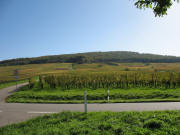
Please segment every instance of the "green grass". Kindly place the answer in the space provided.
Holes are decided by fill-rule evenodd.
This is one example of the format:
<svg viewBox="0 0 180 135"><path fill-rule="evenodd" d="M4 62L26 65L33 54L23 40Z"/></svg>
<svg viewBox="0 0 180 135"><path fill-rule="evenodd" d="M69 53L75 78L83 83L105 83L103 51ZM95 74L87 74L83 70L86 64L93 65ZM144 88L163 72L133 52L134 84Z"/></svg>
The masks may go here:
<svg viewBox="0 0 180 135"><path fill-rule="evenodd" d="M15 85L16 85L16 82L6 82L8 83L4 83L0 84L0 90L4 88L9 87ZM20 80L22 81L18 81L17 83L18 84L24 83L28 81L29 80Z"/></svg>
<svg viewBox="0 0 180 135"><path fill-rule="evenodd" d="M58 114L54 114L42 116L17 124L10 125L0 128L1 135L180 135L180 111L154 111L152 112L90 112L86 114L79 112L63 112Z"/></svg>
<svg viewBox="0 0 180 135"><path fill-rule="evenodd" d="M41 89L37 88L37 85L34 89L30 89L26 86L22 88L21 87L20 91L14 93L10 96L8 97L7 102L11 102L30 103L83 103L84 95L84 90L88 91L87 92L87 98L89 103L107 103L107 91L103 89L91 90L92 89L77 90L79 89L69 90L61 90L60 88L54 89L47 88ZM110 103L114 103L133 102L153 102L157 101L159 102L176 101L180 101L180 88L174 89L165 89L167 90L161 89L143 89L137 88L135 89L114 89L110 90Z"/></svg>

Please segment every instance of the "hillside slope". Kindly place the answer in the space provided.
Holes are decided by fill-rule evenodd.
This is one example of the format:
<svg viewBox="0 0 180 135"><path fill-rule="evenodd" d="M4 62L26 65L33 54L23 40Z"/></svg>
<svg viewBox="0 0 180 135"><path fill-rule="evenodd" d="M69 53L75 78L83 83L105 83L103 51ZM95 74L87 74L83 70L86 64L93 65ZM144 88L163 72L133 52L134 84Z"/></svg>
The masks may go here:
<svg viewBox="0 0 180 135"><path fill-rule="evenodd" d="M121 51L112 51L108 52L93 52L83 53L71 54L57 55L45 56L30 58L21 58L8 60L0 61L0 66L18 65L33 64L55 63L80 63L78 64L85 63L99 63L104 62L102 63L113 62L143 62L162 63L171 63L180 62L180 57L173 56L169 56L150 54L143 54L135 52Z"/></svg>

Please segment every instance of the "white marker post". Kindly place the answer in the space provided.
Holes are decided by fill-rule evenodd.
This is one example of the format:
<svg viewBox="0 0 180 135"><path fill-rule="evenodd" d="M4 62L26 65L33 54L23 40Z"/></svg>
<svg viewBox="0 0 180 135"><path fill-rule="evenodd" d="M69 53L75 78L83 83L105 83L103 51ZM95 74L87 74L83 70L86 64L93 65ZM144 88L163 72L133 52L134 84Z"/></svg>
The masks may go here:
<svg viewBox="0 0 180 135"><path fill-rule="evenodd" d="M87 113L87 94L85 90L84 93L84 112Z"/></svg>
<svg viewBox="0 0 180 135"><path fill-rule="evenodd" d="M109 88L107 91L107 99L109 103Z"/></svg>
<svg viewBox="0 0 180 135"><path fill-rule="evenodd" d="M14 77L16 80L16 89L17 91L17 86L18 76L19 72L17 68L15 71L14 69Z"/></svg>

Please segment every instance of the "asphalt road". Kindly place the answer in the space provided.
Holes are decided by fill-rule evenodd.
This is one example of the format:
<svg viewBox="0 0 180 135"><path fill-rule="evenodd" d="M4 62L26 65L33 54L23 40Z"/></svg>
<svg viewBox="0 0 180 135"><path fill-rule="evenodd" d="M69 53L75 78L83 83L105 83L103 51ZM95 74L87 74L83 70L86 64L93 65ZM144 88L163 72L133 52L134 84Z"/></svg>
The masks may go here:
<svg viewBox="0 0 180 135"><path fill-rule="evenodd" d="M83 112L84 110L84 105L82 104L34 104L14 103L5 103L5 99L13 92L14 92L16 88L17 87L14 86L0 90L0 127L10 124L15 123L26 120L33 117L46 114L55 113L63 111L78 111ZM160 102L158 103L128 103L98 104L88 104L88 111L143 111L162 110L180 110L180 102ZM18 85L18 87L20 87L24 85L26 85L26 83L24 84Z"/></svg>

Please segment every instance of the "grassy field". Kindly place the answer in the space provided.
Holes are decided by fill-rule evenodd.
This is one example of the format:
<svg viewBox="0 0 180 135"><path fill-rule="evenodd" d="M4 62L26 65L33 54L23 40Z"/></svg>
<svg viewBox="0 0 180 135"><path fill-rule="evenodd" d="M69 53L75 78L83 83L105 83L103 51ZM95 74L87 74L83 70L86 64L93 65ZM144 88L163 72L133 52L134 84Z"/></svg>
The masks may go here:
<svg viewBox="0 0 180 135"><path fill-rule="evenodd" d="M152 112L90 112L86 114L78 112L63 112L58 114L48 115L43 116L29 120L25 122L22 122L18 124L14 124L0 128L1 135L180 135L180 111L154 111Z"/></svg>
<svg viewBox="0 0 180 135"><path fill-rule="evenodd" d="M121 63L107 64L99 63L95 63L93 64L75 64L73 68L76 71L95 71L93 72L102 71L171 71L180 72L180 63ZM35 76L42 74L47 74L60 73L69 71L70 68L71 70L72 64L70 63L51 63L47 64L31 64L27 65L9 66L0 66L0 83L4 82L13 81L14 79L13 73L15 69L18 69L19 71L19 78L20 80Z"/></svg>
<svg viewBox="0 0 180 135"><path fill-rule="evenodd" d="M48 64L31 64L27 65L11 66L4 66L0 67L0 83L12 81L14 81L14 70L18 69L19 71L19 79L21 80L36 76L42 74L46 74L54 72L59 73L68 71L72 64L68 63L52 63Z"/></svg>
<svg viewBox="0 0 180 135"><path fill-rule="evenodd" d="M7 102L12 102L33 103L83 103L84 95L84 90L88 91L87 92L87 98L89 103L107 103L107 90L103 89L98 89L94 90L90 89L84 89L78 90L80 89L67 90L63 90L60 88L53 89L47 88L41 89L37 87L33 88L34 89L30 89L26 86L22 88L17 92L11 95L7 100ZM157 102L163 101L161 102L170 101L180 101L180 88L174 89L149 89L151 88L144 89L136 88L132 88L130 89L110 89L110 91L109 95L110 99L109 102L112 103L119 102L117 103L128 102L150 102L159 101Z"/></svg>
<svg viewBox="0 0 180 135"><path fill-rule="evenodd" d="M15 85L16 85L16 82L6 82L8 83L4 83L0 84L0 90L4 88L9 87ZM20 80L22 81L17 81L17 84L19 84L24 83L29 81L27 80Z"/></svg>

